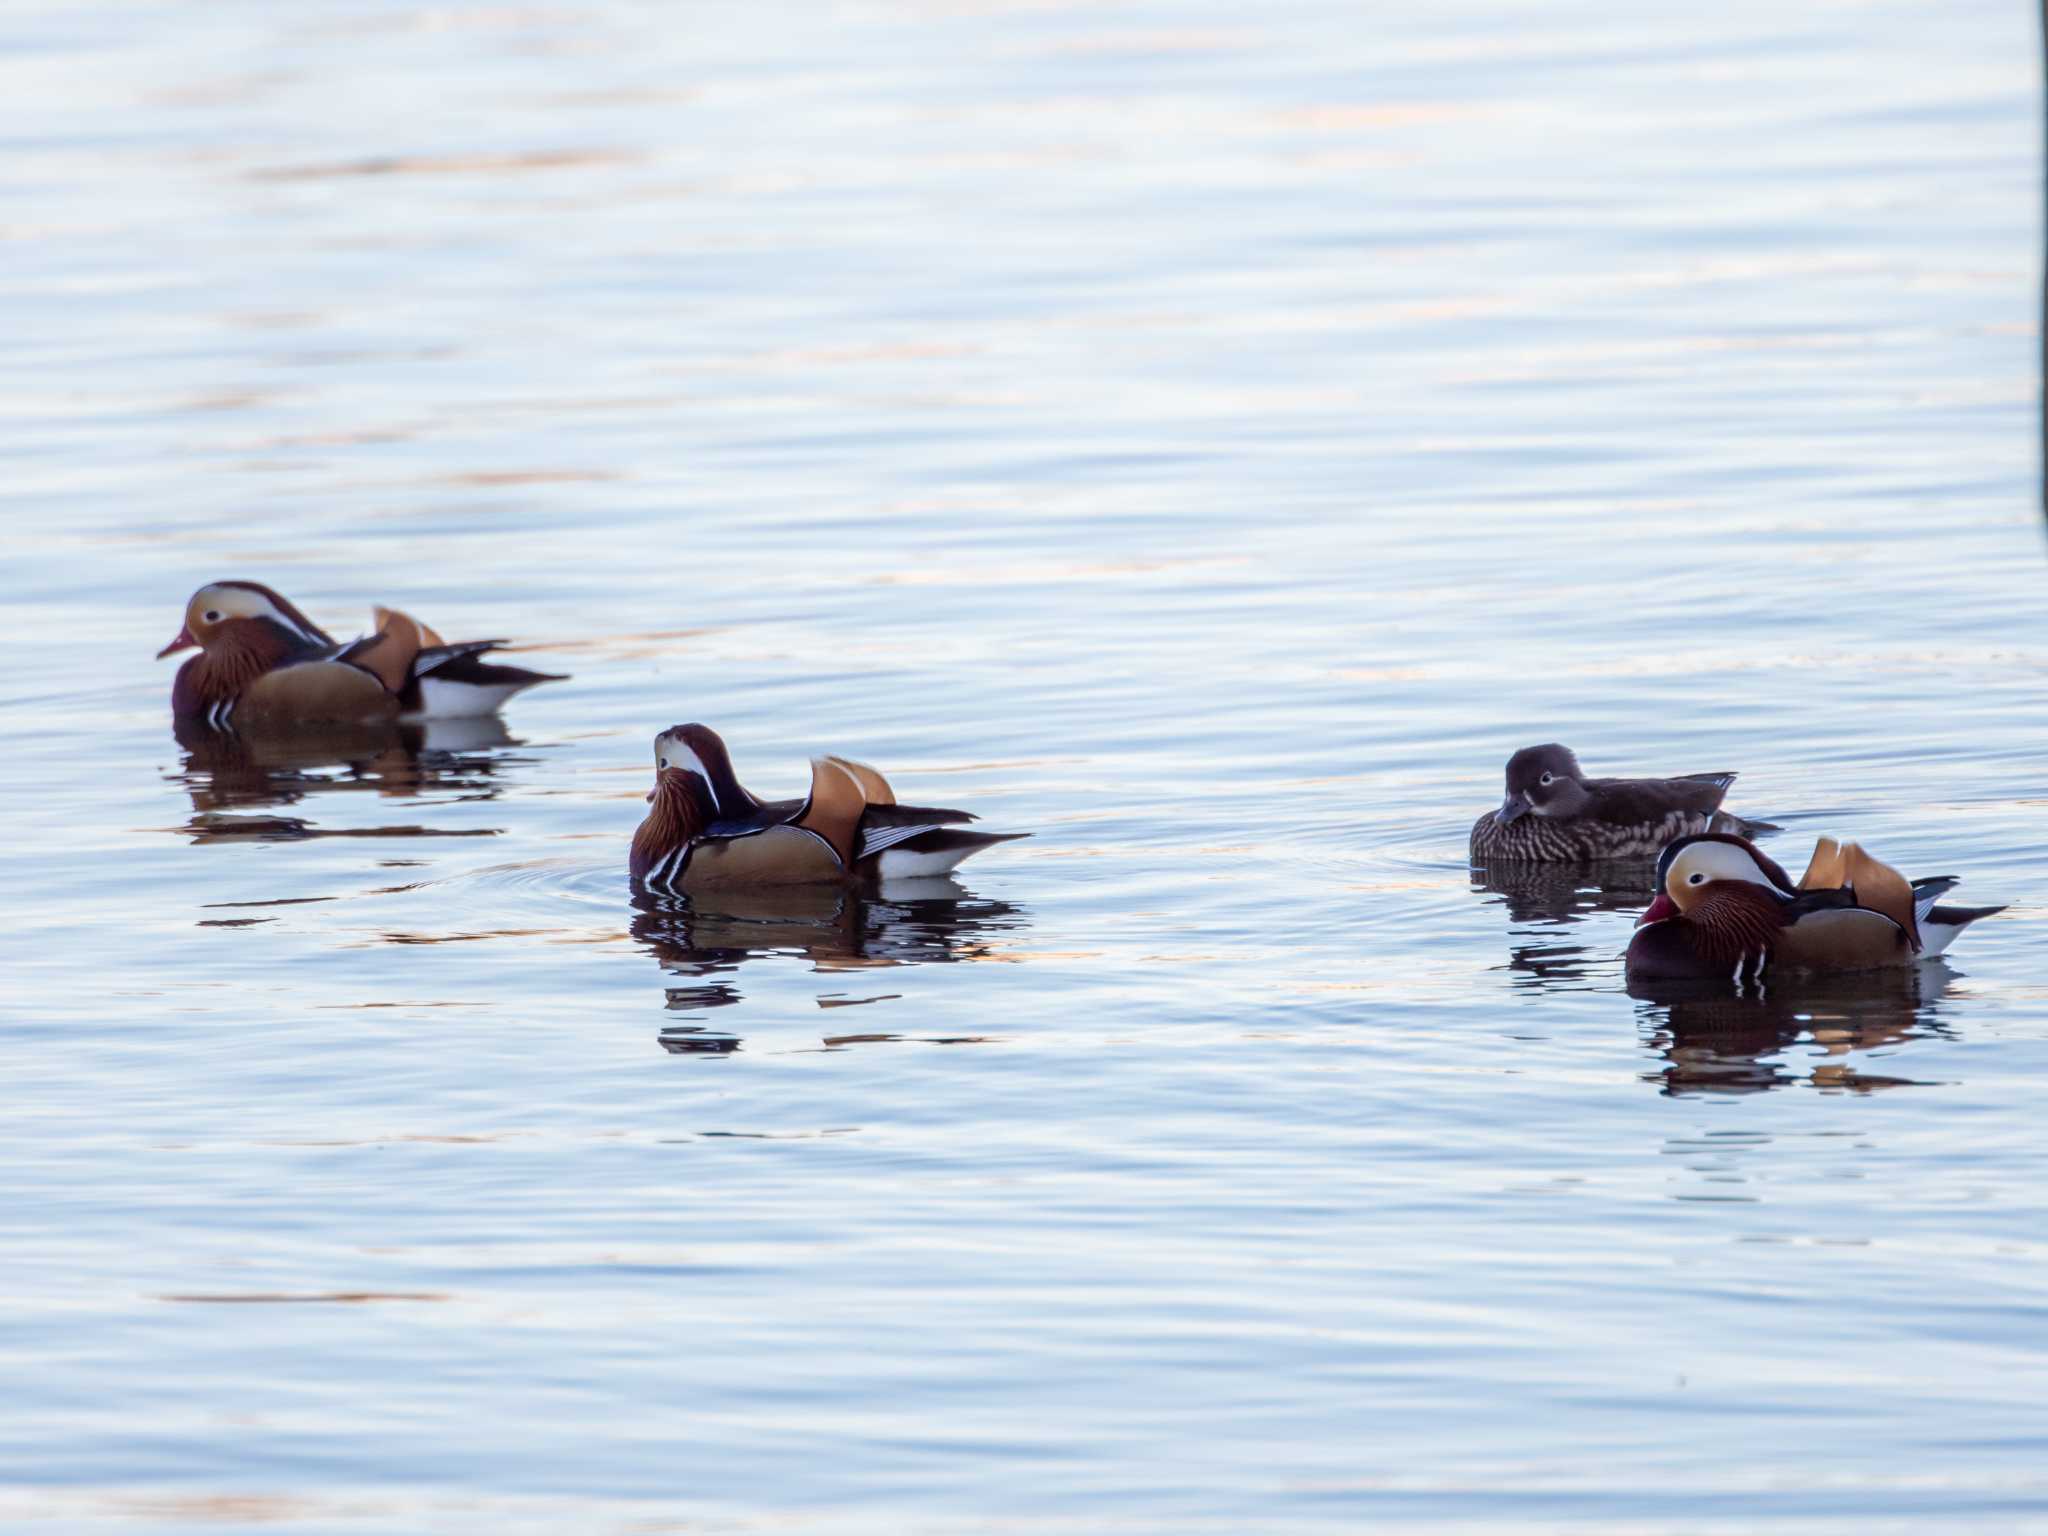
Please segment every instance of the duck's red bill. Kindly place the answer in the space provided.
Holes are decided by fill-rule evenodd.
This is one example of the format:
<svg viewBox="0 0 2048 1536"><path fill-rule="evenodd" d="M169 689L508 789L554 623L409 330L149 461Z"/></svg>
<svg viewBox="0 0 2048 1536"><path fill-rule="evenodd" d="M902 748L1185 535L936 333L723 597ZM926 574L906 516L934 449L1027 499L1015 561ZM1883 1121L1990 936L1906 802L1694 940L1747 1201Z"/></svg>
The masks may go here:
<svg viewBox="0 0 2048 1536"><path fill-rule="evenodd" d="M188 627L181 629L175 637L161 650L156 654L158 660L182 650L190 648L197 644Z"/></svg>
<svg viewBox="0 0 2048 1536"><path fill-rule="evenodd" d="M1660 893L1652 904L1637 919L1636 926L1639 927L1678 916L1678 907L1668 894Z"/></svg>

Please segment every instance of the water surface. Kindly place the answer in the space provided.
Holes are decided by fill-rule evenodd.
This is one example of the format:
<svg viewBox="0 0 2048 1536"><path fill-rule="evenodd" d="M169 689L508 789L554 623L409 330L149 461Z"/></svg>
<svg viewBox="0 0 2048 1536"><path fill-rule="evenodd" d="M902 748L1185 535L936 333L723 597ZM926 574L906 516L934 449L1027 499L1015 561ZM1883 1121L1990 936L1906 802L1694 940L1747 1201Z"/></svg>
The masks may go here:
<svg viewBox="0 0 2048 1536"><path fill-rule="evenodd" d="M1099 1531L1961 1529L2048 1523L2048 1205L2043 553L2035 484L2039 40L2025 6L1741 3L1672 15L1584 3L799 6L696 14L576 0L559 7L79 4L0 21L5 640L4 1157L0 1515L12 1529ZM1780 822L1785 863L1826 830L2011 908L1919 975L1746 1004L1631 1000L1619 971L1641 882L1475 876L1463 840L1514 747L1556 737L1598 771L1742 771L1732 805ZM634 901L622 869L659 728L709 721L762 793L796 793L818 749L879 763L903 792L1030 833L934 888L667 912ZM381 600L572 674L476 729L264 744L173 735L161 646L198 583L262 578L341 632Z"/></svg>

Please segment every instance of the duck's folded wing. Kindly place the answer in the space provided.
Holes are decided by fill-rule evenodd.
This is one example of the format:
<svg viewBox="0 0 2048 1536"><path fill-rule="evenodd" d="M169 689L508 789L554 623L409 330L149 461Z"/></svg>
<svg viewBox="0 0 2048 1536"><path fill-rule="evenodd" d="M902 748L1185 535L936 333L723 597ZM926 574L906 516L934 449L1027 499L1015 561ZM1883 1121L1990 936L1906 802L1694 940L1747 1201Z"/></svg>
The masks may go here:
<svg viewBox="0 0 2048 1536"><path fill-rule="evenodd" d="M432 648L443 647L445 643L441 636L429 626L414 619L408 614L379 605L373 607L373 632L382 632L395 620L401 620L417 631L422 646ZM487 645L498 644L503 642L482 642Z"/></svg>
<svg viewBox="0 0 2048 1536"><path fill-rule="evenodd" d="M1855 892L1842 888L1819 888L1802 890L1783 906L1788 921L1794 922L1816 913L1838 910L1851 910L1857 907Z"/></svg>
<svg viewBox="0 0 2048 1536"><path fill-rule="evenodd" d="M812 759L812 789L795 824L823 840L832 850L843 870L850 871L856 858L860 826L867 809L866 793L859 777L841 761L823 756Z"/></svg>
<svg viewBox="0 0 2048 1536"><path fill-rule="evenodd" d="M897 801L892 787L883 775L871 766L836 755L828 755L826 760L839 767L856 780L869 807L893 807Z"/></svg>
<svg viewBox="0 0 2048 1536"><path fill-rule="evenodd" d="M485 653L507 642L497 639L422 647L412 662L408 684L401 694L404 712L424 717L449 718L492 713L515 693L543 682L562 680L563 674L550 674L484 660Z"/></svg>
<svg viewBox="0 0 2048 1536"><path fill-rule="evenodd" d="M869 805L861 824L858 857L865 858L929 832L978 820L972 813L950 809L891 805Z"/></svg>
<svg viewBox="0 0 2048 1536"><path fill-rule="evenodd" d="M944 827L953 827L981 819L971 811L949 811L935 805L871 805L860 821L860 859L869 856Z"/></svg>
<svg viewBox="0 0 2048 1536"><path fill-rule="evenodd" d="M1710 773L1679 775L1672 782L1687 784L1702 784L1718 790L1724 795L1739 776L1733 772L1716 772Z"/></svg>
<svg viewBox="0 0 2048 1536"><path fill-rule="evenodd" d="M1830 890L1844 887L1847 882L1841 843L1831 837L1823 836L1818 839L1806 870L1800 878L1799 885L1800 890Z"/></svg>
<svg viewBox="0 0 2048 1536"><path fill-rule="evenodd" d="M454 644L438 643L423 645L413 661L412 675L416 677L426 675L452 663L476 657L510 643L504 638L495 638Z"/></svg>
<svg viewBox="0 0 2048 1536"><path fill-rule="evenodd" d="M506 643L502 638L447 645L438 634L400 611L379 607L374 610L375 630L339 648L338 659L376 675L394 695L403 692L409 683Z"/></svg>
<svg viewBox="0 0 2048 1536"><path fill-rule="evenodd" d="M1913 881L1911 887L1915 925L1924 925L1939 899L1961 882L1959 877L1946 877L1929 877Z"/></svg>
<svg viewBox="0 0 2048 1536"><path fill-rule="evenodd" d="M1915 951L1921 948L1918 919L1921 908L1916 887L1897 871L1853 842L1841 842L1829 837L1821 837L1800 884L1802 891L1846 889L1853 892L1855 906L1885 916L1905 932ZM1930 907L1939 890L1932 892L1926 904Z"/></svg>
<svg viewBox="0 0 2048 1536"><path fill-rule="evenodd" d="M420 627L405 614L379 609L379 626L375 633L352 642L340 652L338 659L377 677L392 695L401 693L414 676L414 668L423 648Z"/></svg>
<svg viewBox="0 0 2048 1536"><path fill-rule="evenodd" d="M753 836L777 826L791 825L799 820L808 802L798 799L760 804L739 815L717 819L706 824L702 834L708 838L729 840Z"/></svg>
<svg viewBox="0 0 2048 1536"><path fill-rule="evenodd" d="M1908 890L1909 909L1892 883L1903 878L1852 843L1843 845L1830 838L1821 838L1801 884L1801 889L1785 910L1796 920L1838 911L1859 911L1871 918L1881 917L1919 942L1921 928L1941 897L1960 882L1956 877L1934 877L1912 882ZM1902 920L1910 909L1911 925Z"/></svg>
<svg viewBox="0 0 2048 1536"><path fill-rule="evenodd" d="M1590 783L1595 792L1594 811L1602 820L1629 825L1658 822L1675 812L1708 816L1718 809L1736 775L1723 773L1648 780L1595 780Z"/></svg>

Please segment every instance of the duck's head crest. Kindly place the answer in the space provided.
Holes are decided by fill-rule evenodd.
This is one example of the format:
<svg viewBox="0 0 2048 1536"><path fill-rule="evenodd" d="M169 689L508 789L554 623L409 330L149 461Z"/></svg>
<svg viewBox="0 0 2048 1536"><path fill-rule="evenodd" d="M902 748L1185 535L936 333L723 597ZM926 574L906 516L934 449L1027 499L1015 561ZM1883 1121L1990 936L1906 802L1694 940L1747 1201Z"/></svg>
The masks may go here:
<svg viewBox="0 0 2048 1536"><path fill-rule="evenodd" d="M195 646L206 648L214 644L237 620L268 620L304 643L331 644L331 638L286 599L272 589L260 583L232 580L206 584L193 594L186 607L183 625L178 634L157 655L161 658Z"/></svg>
<svg viewBox="0 0 2048 1536"><path fill-rule="evenodd" d="M1690 912L1716 883L1727 882L1762 888L1777 897L1790 899L1798 890L1784 869L1747 839L1726 833L1702 833L1676 839L1664 848L1657 863L1657 898L1638 920L1638 926Z"/></svg>

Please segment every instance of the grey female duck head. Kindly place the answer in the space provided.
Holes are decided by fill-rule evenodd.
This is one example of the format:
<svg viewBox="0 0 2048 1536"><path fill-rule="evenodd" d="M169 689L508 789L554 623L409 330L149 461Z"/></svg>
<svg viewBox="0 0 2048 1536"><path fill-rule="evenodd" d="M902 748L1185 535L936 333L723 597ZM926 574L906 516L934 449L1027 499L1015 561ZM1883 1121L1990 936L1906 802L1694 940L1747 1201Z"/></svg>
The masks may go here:
<svg viewBox="0 0 2048 1536"><path fill-rule="evenodd" d="M1506 770L1506 795L1497 814L1500 824L1509 825L1528 814L1561 819L1581 814L1590 807L1593 797L1574 753L1559 743L1548 743L1521 749L1510 758Z"/></svg>

